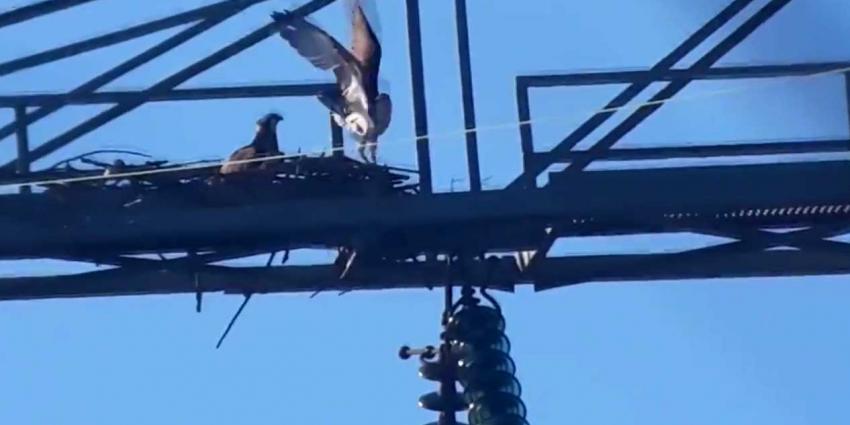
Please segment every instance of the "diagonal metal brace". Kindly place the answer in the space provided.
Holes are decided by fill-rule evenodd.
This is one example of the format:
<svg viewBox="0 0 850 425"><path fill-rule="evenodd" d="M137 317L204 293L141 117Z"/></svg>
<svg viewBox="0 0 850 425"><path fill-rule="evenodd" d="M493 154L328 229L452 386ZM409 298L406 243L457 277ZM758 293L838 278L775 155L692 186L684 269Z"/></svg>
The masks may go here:
<svg viewBox="0 0 850 425"><path fill-rule="evenodd" d="M259 28L202 59L164 79L140 93L138 97L119 104L78 125L32 150L32 161L38 160L69 144L75 140L91 132L105 124L143 105L151 95L170 90L231 57L272 36L275 32L276 23L271 22ZM304 16L314 12L334 2L336 0L313 0L292 11L293 15ZM12 168L15 163L9 163L2 166L0 170Z"/></svg>
<svg viewBox="0 0 850 425"><path fill-rule="evenodd" d="M587 167L594 160L593 156L609 149L624 136L636 127L664 105L663 102L674 97L692 82L696 78L688 78L671 82L650 99L648 104L641 106L620 124L605 135L600 141L590 148L590 155L579 159L569 164L565 172L578 172ZM688 70L695 74L707 70L725 55L744 40L765 22L772 17L792 0L773 0L758 11L749 19L693 64Z"/></svg>

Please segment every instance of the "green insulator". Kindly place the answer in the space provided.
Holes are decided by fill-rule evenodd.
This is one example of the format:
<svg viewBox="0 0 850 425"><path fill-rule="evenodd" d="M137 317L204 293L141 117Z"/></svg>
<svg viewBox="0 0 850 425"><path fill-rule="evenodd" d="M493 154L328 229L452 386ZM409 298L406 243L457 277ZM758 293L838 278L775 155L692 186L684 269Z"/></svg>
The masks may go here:
<svg viewBox="0 0 850 425"><path fill-rule="evenodd" d="M470 404L483 397L489 394L496 393L505 393L520 397L522 394L522 389L520 383L514 375L505 372L493 371L488 372L481 371L474 374L473 379L462 379L460 382L464 389L464 398Z"/></svg>
<svg viewBox="0 0 850 425"><path fill-rule="evenodd" d="M464 368L486 369L506 372L512 374L516 374L516 368L514 362L508 353L499 350L491 349L483 349L477 350L473 346L466 344L458 345L458 358L457 363L459 367Z"/></svg>
<svg viewBox="0 0 850 425"><path fill-rule="evenodd" d="M466 335L473 335L481 330L494 329L503 332L505 331L505 323L504 319L498 310L485 306L471 306L462 309L457 312L451 317L447 326L447 330L451 333L460 333Z"/></svg>
<svg viewBox="0 0 850 425"><path fill-rule="evenodd" d="M526 407L519 397L505 393L493 393L479 399L470 406L469 415L469 419L470 425L478 425L489 424L493 421L500 418L513 416L523 418L526 416Z"/></svg>
<svg viewBox="0 0 850 425"><path fill-rule="evenodd" d="M467 409L468 405L461 395L456 394L454 397L450 397L444 394L437 392L432 392L419 397L419 406L425 409L438 412L459 412Z"/></svg>

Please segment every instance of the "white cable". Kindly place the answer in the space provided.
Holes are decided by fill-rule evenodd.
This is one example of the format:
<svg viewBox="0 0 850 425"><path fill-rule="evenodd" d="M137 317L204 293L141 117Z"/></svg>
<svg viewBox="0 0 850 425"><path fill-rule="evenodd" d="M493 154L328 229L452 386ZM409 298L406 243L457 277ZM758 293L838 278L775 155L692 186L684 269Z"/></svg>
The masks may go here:
<svg viewBox="0 0 850 425"><path fill-rule="evenodd" d="M14 183L0 184L0 188L9 188L36 185L63 184L88 181L107 180L183 171L187 170L220 167L225 164L238 164L303 157L312 154L316 155L329 154L345 148L339 147L305 153L291 154L284 154L266 157L231 161L227 160L212 162L204 164L195 164L161 169L145 170L104 175L41 180L22 183ZM404 142L415 142L421 139L429 139L452 138L468 134L467 133L510 129L525 125L558 119L562 120L566 116L560 115L483 126L438 134L429 134L421 136L401 138L394 140L380 142L389 147L398 145ZM642 107L679 101L685 101L705 98L718 95L751 90L752 86L732 89L723 89L704 92L694 96L670 98L624 105L619 107L596 109L593 114L613 112L632 109L636 110ZM850 72L850 67L843 67L830 70L792 76L776 77L777 80L788 79L815 78L820 76L835 75ZM366 146L378 144L376 142L363 144ZM778 81L764 82L764 85L775 83Z"/></svg>

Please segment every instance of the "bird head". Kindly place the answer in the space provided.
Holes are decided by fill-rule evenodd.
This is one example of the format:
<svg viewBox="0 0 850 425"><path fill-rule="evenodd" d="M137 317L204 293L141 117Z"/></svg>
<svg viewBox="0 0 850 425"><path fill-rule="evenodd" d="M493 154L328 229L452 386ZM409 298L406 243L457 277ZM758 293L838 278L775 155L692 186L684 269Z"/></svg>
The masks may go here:
<svg viewBox="0 0 850 425"><path fill-rule="evenodd" d="M268 126L273 127L277 125L278 123L284 119L280 114L274 113L270 113L265 115L257 121L257 124L261 126Z"/></svg>
<svg viewBox="0 0 850 425"><path fill-rule="evenodd" d="M345 127L350 131L356 135L361 137L365 137L368 131L373 125L367 114L365 115L360 113L354 112L345 117Z"/></svg>

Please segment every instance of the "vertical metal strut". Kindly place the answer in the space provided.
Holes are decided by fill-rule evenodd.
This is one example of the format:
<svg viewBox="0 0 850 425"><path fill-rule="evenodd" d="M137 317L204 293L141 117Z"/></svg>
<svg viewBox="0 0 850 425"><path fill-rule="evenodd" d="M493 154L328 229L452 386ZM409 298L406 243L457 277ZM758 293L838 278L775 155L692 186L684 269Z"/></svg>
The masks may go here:
<svg viewBox="0 0 850 425"><path fill-rule="evenodd" d="M432 179L428 133L428 128L424 79L422 46L418 0L407 0L407 21L412 90L415 132L416 138L418 167L421 193L432 194Z"/></svg>
<svg viewBox="0 0 850 425"><path fill-rule="evenodd" d="M26 123L26 106L19 105L14 108L14 115L15 119L14 124L17 136L17 146L16 173L21 176L29 174L31 167L30 151L28 127ZM31 187L27 185L20 187L19 192L23 194L31 193Z"/></svg>
<svg viewBox="0 0 850 425"><path fill-rule="evenodd" d="M466 0L455 0L455 5L458 51L460 70L465 133L468 171L470 182L470 191L481 191L481 182L477 136L476 127L475 108L471 67Z"/></svg>

